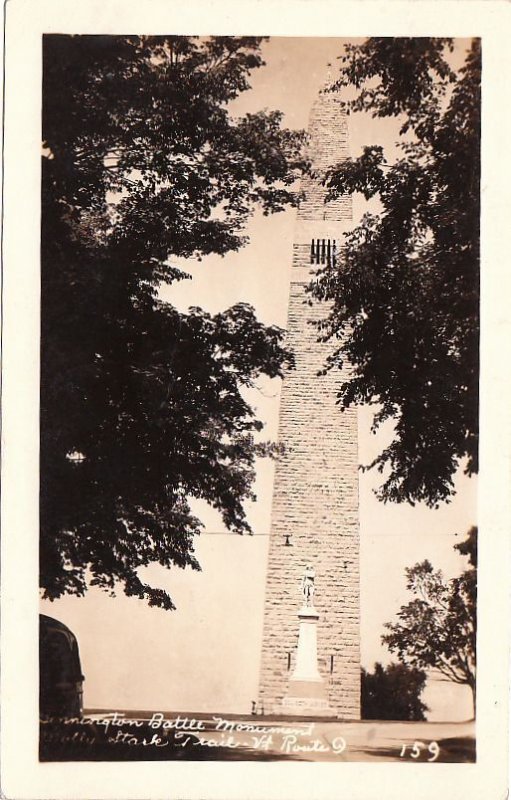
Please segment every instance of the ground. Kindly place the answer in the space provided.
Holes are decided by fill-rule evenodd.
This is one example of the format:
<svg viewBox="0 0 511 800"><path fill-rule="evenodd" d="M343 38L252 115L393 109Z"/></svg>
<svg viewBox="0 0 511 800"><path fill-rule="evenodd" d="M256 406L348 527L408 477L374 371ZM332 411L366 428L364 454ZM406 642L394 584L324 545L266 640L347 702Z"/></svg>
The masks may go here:
<svg viewBox="0 0 511 800"><path fill-rule="evenodd" d="M434 762L475 762L475 725L473 721L450 723L367 721L349 721L252 716L182 714L143 712L110 712L102 710L86 712L84 718L69 720L47 720L41 724L40 757L42 761L197 760L285 760L341 762L405 761Z"/></svg>

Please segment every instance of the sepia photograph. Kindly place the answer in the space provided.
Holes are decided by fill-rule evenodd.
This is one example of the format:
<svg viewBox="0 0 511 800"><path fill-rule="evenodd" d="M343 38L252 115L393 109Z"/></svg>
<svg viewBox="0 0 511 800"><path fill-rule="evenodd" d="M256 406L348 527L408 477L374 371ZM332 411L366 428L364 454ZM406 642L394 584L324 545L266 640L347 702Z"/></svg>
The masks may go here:
<svg viewBox="0 0 511 800"><path fill-rule="evenodd" d="M183 33L170 14L166 28L110 22L104 28L45 25L37 35L39 104L32 108L40 135L39 168L33 183L37 238L31 251L37 271L37 336L32 385L37 391L30 523L36 534L31 567L38 580L38 600L22 618L29 627L36 687L28 702L35 736L30 756L42 770L67 770L136 769L202 770L266 769L269 762L291 771L328 763L340 780L351 762L375 770L385 764L421 765L422 798L448 765L483 769L489 744L488 658L494 658L500 720L507 706L500 681L506 670L507 607L491 602L491 571L484 567L481 595L477 551L485 553L491 524L480 440L482 409L488 411L481 332L485 341L485 276L480 267L485 143L482 80L488 45L478 27L387 34L353 36L338 23L332 33L241 31ZM77 779L76 789L41 796L92 797ZM505 522L495 552L510 558ZM277 797L252 788L223 797ZM137 797L111 785L111 797ZM223 796L202 788L189 797ZM495 734L507 742L507 725ZM475 668L481 654L482 683Z"/></svg>
<svg viewBox="0 0 511 800"><path fill-rule="evenodd" d="M41 759L211 758L474 761L475 749L479 274L480 40L401 37L359 40L265 37L83 36L56 35L43 38L41 317L40 663Z"/></svg>

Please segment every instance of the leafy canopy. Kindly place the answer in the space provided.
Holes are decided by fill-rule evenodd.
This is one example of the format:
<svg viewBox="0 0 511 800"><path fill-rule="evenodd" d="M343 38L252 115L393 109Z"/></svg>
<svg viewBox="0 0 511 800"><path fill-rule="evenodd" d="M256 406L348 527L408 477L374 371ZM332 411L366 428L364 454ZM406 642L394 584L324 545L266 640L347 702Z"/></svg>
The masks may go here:
<svg viewBox="0 0 511 800"><path fill-rule="evenodd" d="M321 333L328 338L341 339L327 365L334 369L347 359L353 366L353 376L340 386L339 401L342 409L354 403L379 404L372 430L390 418L394 424L394 438L368 468L375 467L385 476L377 495L384 501L437 504L453 494L453 475L463 460L468 475L477 471L478 421L480 105L480 42L474 39L461 69L453 70L449 54L453 47L450 39L372 38L359 45L347 45L336 88L353 87L356 98L347 103L353 112L364 112L375 117L395 117L400 124L396 155L387 153L381 145L367 145L360 156L334 167L326 177L330 198L359 192L378 203L379 211L367 213L348 237L339 267L324 268L310 289L317 298L332 301L332 309Z"/></svg>
<svg viewBox="0 0 511 800"><path fill-rule="evenodd" d="M426 680L426 673L422 670L407 667L402 664L391 664L385 668L379 663L375 663L373 673L367 671L362 668L361 677L361 711L362 719L390 720L421 721L426 720L425 713L429 709L420 699Z"/></svg>
<svg viewBox="0 0 511 800"><path fill-rule="evenodd" d="M387 623L386 627L390 632L382 637L382 641L398 656L401 662L408 666L420 668L435 668L444 676L455 683L469 685L474 696L476 680L476 636L477 628L476 605L477 575L477 529L473 526L468 533L467 540L456 547L464 555L469 555L471 567L459 577L446 582L440 570L436 572L428 560L406 569L407 587L415 598L399 610L397 623Z"/></svg>
<svg viewBox="0 0 511 800"><path fill-rule="evenodd" d="M249 72L261 66L260 39L248 37L210 38L45 35L44 40L42 225L41 424L41 584L46 598L85 593L88 580L110 592L120 583L126 592L168 609L174 606L168 594L141 581L139 569L151 563L198 568L192 544L202 525L190 510L190 497L203 499L220 511L228 528L239 533L249 530L242 503L251 495L255 459L270 449L253 441L261 426L242 394L261 373L274 378L293 362L278 327L260 325L251 307L242 303L213 316L196 307L184 314L158 298L159 285L186 278L171 259L229 252L244 245L243 226L256 206L271 214L297 202L293 185L301 170L301 135L282 129L278 112L263 112L233 119L228 103L249 87Z"/></svg>

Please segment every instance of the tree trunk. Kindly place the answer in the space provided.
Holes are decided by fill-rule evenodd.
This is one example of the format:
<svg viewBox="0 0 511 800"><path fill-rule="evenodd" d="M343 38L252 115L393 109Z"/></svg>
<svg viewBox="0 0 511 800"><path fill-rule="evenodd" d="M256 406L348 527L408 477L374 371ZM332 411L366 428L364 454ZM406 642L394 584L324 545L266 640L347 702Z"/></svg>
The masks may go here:
<svg viewBox="0 0 511 800"><path fill-rule="evenodd" d="M472 695L473 717L474 721L476 717L476 684L474 679L474 681L469 683Z"/></svg>

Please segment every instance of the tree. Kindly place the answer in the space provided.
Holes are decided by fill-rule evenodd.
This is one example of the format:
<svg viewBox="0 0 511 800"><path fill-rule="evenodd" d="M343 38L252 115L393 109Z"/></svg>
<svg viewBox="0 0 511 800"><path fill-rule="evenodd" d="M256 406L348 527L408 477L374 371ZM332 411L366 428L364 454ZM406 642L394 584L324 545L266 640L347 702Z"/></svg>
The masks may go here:
<svg viewBox="0 0 511 800"><path fill-rule="evenodd" d="M404 665L423 669L434 668L451 681L471 688L475 713L476 665L476 642L477 620L476 612L477 562L477 550L476 546L477 530L474 526L469 532L467 540L456 547L462 554L469 555L471 567L459 577L446 582L440 570L435 571L428 560L406 569L407 587L416 598L399 610L397 623L387 623L386 627L390 632L381 639Z"/></svg>
<svg viewBox="0 0 511 800"><path fill-rule="evenodd" d="M409 668L402 664L390 664L386 668L377 662L374 666L374 673L368 672L362 668L361 675L361 714L363 719L390 720L424 721L426 718L424 713L429 709L420 699L426 680L426 673L420 669Z"/></svg>
<svg viewBox="0 0 511 800"><path fill-rule="evenodd" d="M187 278L171 259L232 251L244 245L243 225L257 205L269 214L298 202L293 185L301 170L301 135L282 129L280 113L264 112L233 119L228 103L248 87L249 72L262 66L259 37L212 37L44 36L42 231L40 574L44 596L52 600L66 593L83 595L89 582L111 592L120 584L126 592L168 609L174 606L166 591L145 584L137 571L150 563L199 569L192 544L202 525L191 512L190 498L202 498L220 511L227 527L238 534L249 530L242 502L250 498L256 458L272 450L253 438L262 427L242 394L261 373L274 378L292 363L292 356L282 345L283 330L258 323L252 308L242 303L214 316L194 307L186 315L158 298L159 285Z"/></svg>
<svg viewBox="0 0 511 800"><path fill-rule="evenodd" d="M480 41L473 40L462 68L456 71L450 66L451 39L370 38L361 45L347 45L336 88L353 87L356 97L347 103L351 110L377 117L395 117L400 124L395 156L380 145L367 145L360 156L332 168L326 177L330 198L358 192L379 204L379 210L366 214L348 237L339 265L322 269L310 289L315 297L332 302L331 312L321 332L323 337L339 340L326 368L337 368L347 359L353 366L353 376L340 386L339 403L342 409L354 403L377 403L373 431L390 418L396 427L392 441L367 468L375 467L386 476L377 494L383 501L410 502L423 501L433 507L454 493L453 476L462 461L468 474L477 472L478 440L479 242L480 130Z"/></svg>

